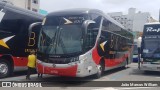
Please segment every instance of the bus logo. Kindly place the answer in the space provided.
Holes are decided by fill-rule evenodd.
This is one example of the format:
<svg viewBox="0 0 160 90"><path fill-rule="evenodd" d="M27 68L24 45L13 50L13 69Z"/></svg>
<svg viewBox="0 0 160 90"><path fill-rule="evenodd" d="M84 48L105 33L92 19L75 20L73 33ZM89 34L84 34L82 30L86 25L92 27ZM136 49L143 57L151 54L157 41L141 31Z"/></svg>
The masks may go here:
<svg viewBox="0 0 160 90"><path fill-rule="evenodd" d="M9 49L9 46L5 43L15 36L16 35L14 35L9 37L8 37L0 40L0 46L2 46Z"/></svg>
<svg viewBox="0 0 160 90"><path fill-rule="evenodd" d="M2 82L2 87L12 87L11 84L11 82Z"/></svg>
<svg viewBox="0 0 160 90"><path fill-rule="evenodd" d="M73 23L73 22L65 18L63 18L66 22L63 24L69 24Z"/></svg>
<svg viewBox="0 0 160 90"><path fill-rule="evenodd" d="M156 29L153 29L153 27L147 27L147 32L160 32L160 28Z"/></svg>

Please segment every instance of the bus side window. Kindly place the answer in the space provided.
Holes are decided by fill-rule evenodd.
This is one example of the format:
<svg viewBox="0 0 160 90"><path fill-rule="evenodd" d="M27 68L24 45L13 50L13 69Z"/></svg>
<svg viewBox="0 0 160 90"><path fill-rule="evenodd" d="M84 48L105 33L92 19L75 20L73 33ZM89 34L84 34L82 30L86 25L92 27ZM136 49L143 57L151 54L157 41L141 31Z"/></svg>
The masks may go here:
<svg viewBox="0 0 160 90"><path fill-rule="evenodd" d="M88 26L87 33L87 48L90 49L95 45L96 39L98 34L98 30L99 29L95 28L95 24L91 24Z"/></svg>
<svg viewBox="0 0 160 90"><path fill-rule="evenodd" d="M96 23L94 28L99 28L100 27L100 23L102 18L100 15L93 13L91 15L91 20L95 21Z"/></svg>
<svg viewBox="0 0 160 90"><path fill-rule="evenodd" d="M88 50L92 48L93 47L94 47L98 33L99 28L100 26L100 22L102 18L100 18L102 17L96 14L91 14L91 19L97 23L91 24L89 25L87 31L87 40L86 44L87 48L86 46L87 50Z"/></svg>
<svg viewBox="0 0 160 90"><path fill-rule="evenodd" d="M6 32L16 34L20 33L20 31L22 27L21 26L25 25L23 22L23 18L21 18L21 16L14 12L8 9L9 10L4 10L5 14L2 21L1 20L0 28Z"/></svg>

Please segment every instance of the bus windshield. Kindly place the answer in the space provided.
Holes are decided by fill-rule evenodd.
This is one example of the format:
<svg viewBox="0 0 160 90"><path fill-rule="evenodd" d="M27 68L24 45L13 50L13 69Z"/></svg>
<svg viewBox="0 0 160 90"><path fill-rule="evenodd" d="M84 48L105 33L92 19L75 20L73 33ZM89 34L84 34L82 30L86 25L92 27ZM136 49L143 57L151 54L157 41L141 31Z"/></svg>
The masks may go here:
<svg viewBox="0 0 160 90"><path fill-rule="evenodd" d="M40 33L38 47L40 52L48 54L68 54L77 53L81 53L83 49L83 32L81 26L82 28L82 24L85 19L85 17L86 16L82 15L74 16L52 16L47 18L45 23L42 27L42 29Z"/></svg>
<svg viewBox="0 0 160 90"><path fill-rule="evenodd" d="M143 51L143 55L144 57L153 58L160 58L160 40L158 39L144 39L144 44Z"/></svg>
<svg viewBox="0 0 160 90"><path fill-rule="evenodd" d="M137 45L134 45L133 52L134 55L138 55L138 49Z"/></svg>

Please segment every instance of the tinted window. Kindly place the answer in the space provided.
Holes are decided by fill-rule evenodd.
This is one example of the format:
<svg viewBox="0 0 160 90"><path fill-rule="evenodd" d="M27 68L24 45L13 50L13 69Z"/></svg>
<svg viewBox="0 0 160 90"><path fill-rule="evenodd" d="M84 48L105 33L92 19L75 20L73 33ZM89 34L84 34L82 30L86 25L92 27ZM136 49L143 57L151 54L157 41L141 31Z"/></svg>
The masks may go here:
<svg viewBox="0 0 160 90"><path fill-rule="evenodd" d="M19 33L21 29L24 24L24 22L23 18L20 18L22 17L18 14L12 11L5 11L5 13L4 17L1 22L0 24L0 28L1 30L2 31L10 33L14 33L15 34Z"/></svg>
<svg viewBox="0 0 160 90"><path fill-rule="evenodd" d="M102 18L102 16L98 15L93 13L92 15L91 13L91 19L97 23L94 25L94 28L99 28L100 27L100 23Z"/></svg>
<svg viewBox="0 0 160 90"><path fill-rule="evenodd" d="M104 18L102 26L102 30L109 30L109 25L111 22L105 19Z"/></svg>

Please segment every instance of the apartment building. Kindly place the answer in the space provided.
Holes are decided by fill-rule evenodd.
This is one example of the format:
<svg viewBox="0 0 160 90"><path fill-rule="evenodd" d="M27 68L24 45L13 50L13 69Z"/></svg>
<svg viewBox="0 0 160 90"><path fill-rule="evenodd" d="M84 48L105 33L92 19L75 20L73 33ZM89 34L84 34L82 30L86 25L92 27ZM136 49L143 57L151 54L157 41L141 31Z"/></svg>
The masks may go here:
<svg viewBox="0 0 160 90"><path fill-rule="evenodd" d="M40 2L40 0L0 0L1 1L6 2L18 7L26 9L31 10L35 12L39 12Z"/></svg>

